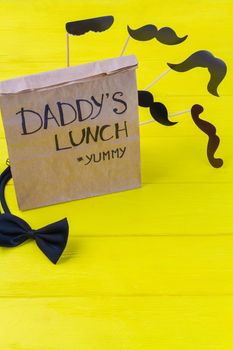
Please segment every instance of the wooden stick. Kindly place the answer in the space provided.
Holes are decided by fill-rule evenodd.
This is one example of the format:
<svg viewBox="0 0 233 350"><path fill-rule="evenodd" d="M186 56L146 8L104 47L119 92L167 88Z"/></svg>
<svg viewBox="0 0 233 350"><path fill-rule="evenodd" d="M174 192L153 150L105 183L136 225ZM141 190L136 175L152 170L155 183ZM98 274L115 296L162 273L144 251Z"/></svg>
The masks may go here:
<svg viewBox="0 0 233 350"><path fill-rule="evenodd" d="M67 67L71 66L70 65L70 55L69 40L69 35L67 31L66 33L66 48L67 58L66 56L67 60Z"/></svg>
<svg viewBox="0 0 233 350"><path fill-rule="evenodd" d="M147 90L151 87L163 77L168 74L171 70L171 68L170 68L164 72L154 80L145 88L144 87L145 92Z"/></svg>
<svg viewBox="0 0 233 350"><path fill-rule="evenodd" d="M181 111L168 115L170 116L167 117L171 117L187 113L188 113L192 111L189 109ZM155 122L155 120L153 119L152 119L142 122L139 123L140 126L143 125L153 122Z"/></svg>
<svg viewBox="0 0 233 350"><path fill-rule="evenodd" d="M126 40L120 55L120 57L123 56L124 53L126 49L130 39L130 36L128 36L128 38Z"/></svg>

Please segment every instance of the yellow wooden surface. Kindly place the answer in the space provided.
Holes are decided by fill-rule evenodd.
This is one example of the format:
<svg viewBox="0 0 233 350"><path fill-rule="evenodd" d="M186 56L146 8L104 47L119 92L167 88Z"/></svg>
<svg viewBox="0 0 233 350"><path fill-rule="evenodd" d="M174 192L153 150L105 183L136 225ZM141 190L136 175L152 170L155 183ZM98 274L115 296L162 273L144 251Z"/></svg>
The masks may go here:
<svg viewBox="0 0 233 350"><path fill-rule="evenodd" d="M71 65L118 56L127 37L126 24L135 28L148 23L155 23L158 27L172 26L180 36L189 34L189 38L181 45L169 47L154 41L141 43L131 40L126 53L135 53L139 59L138 87L142 89L167 68L166 62L179 62L195 51L206 48L228 63L228 75L219 88L220 98L209 95L206 89L208 74L206 70L198 69L182 74L171 72L151 89L159 101L166 103L170 113L189 108L195 103L203 104L205 111L202 116L214 123L222 140L218 152L225 162L223 169L213 169L208 165L205 154L206 138L195 126L188 114L173 118L180 123L170 129L155 123L141 127L142 188L135 190L19 213L12 183L7 186L7 197L15 214L24 217L35 229L66 216L70 223L70 238L66 249L59 263L55 266L48 261L32 242L10 249L0 248L0 349L7 350L106 350L166 350L214 350L233 349L233 173L232 68L233 0L174 1L148 0L52 1L0 0L1 66L1 80L63 67L66 63L64 22L85 18L111 14L115 16L115 23L111 30L101 34L90 33L82 37L71 37ZM0 171L4 168L7 152L3 130L0 122ZM150 119L146 111L140 109L140 120Z"/></svg>

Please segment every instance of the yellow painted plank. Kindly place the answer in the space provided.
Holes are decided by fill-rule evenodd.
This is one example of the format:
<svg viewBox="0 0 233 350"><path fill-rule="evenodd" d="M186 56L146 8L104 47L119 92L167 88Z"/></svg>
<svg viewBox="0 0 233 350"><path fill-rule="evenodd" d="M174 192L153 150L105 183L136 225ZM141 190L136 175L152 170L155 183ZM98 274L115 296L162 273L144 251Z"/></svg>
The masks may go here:
<svg viewBox="0 0 233 350"><path fill-rule="evenodd" d="M229 37L232 30L232 4L230 0L217 1L213 4L211 0L205 0L197 5L196 1L164 2L159 0L156 6L152 0L145 1L143 8L143 18L141 12L141 3L134 0L128 0L123 2L97 1L85 1L85 8L81 2L73 1L66 2L62 0L56 1L56 12L52 2L43 0L40 3L25 1L1 1L1 17L0 28L3 36L1 60L4 68L1 74L4 79L12 76L65 66L65 43L64 22L80 18L93 17L105 14L112 14L116 17L114 25L110 30L99 35L93 33L77 38L71 36L71 63L76 64L86 61L119 55L124 42L127 36L126 26L128 24L135 28L147 23L155 23L159 28L168 25L175 28L179 36L189 34L188 39L180 45L170 47L153 41L143 43L131 40L130 44L126 53L136 53L140 60L140 83L148 82L152 76L166 69L166 62L173 61L180 61L193 51L200 49L206 49L213 50L217 55L221 55L227 61L231 62L232 47L229 43ZM208 75L201 71L199 75L192 72L183 75L175 74L169 75L168 80L160 83L160 90L168 94L168 88L171 93L179 93L183 94L194 93L201 95L206 92L205 84L200 84ZM230 93L231 82L230 77L221 89L222 93ZM216 32L216 22L221 24ZM171 81L174 85L172 89Z"/></svg>
<svg viewBox="0 0 233 350"><path fill-rule="evenodd" d="M200 183L217 183L228 184L233 182L233 164L232 159L233 137L223 137L218 150L215 156L223 159L224 163L223 167L218 169L213 168L208 162L206 153L207 143L207 137L203 135L196 137L171 137L167 138L163 137L141 137L141 159L142 169L141 167L143 184L184 184L191 183L195 184Z"/></svg>
<svg viewBox="0 0 233 350"><path fill-rule="evenodd" d="M7 190L7 196L13 213L20 216L30 223L33 228L41 227L51 222L67 217L70 225L70 236L106 236L111 235L116 236L133 235L198 235L233 234L233 218L232 214L233 202L233 184L211 184L207 183L197 184L166 184L144 184L142 188L134 190L122 192L80 200L24 212L20 212L17 205L13 186L9 186Z"/></svg>
<svg viewBox="0 0 233 350"><path fill-rule="evenodd" d="M2 53L0 57L0 63L2 67L1 78L6 79L53 69L65 67L65 21L111 13L115 16L115 22L110 30L100 34L92 33L83 36L70 38L71 56L71 63L75 65L89 61L118 56L127 36L126 25L130 24L133 29L147 23L154 23L159 27L168 25L176 29L179 34L189 34L188 39L180 45L174 46L161 45L158 41L140 42L131 39L126 54L136 53L139 61L138 78L138 86L141 90L146 86L157 76L167 69L166 62L179 62L195 51L202 49L209 50L226 61L229 68L227 77L219 88L221 98L217 98L208 94L206 88L209 76L206 70L200 68L181 74L173 71L152 88L157 100L166 103L170 112L189 108L194 103L204 104L207 118L217 122L218 130L229 134L231 129L227 126L231 125L231 116L228 110L232 103L232 91L231 87L232 75L232 64L233 48L229 43L230 33L232 29L232 14L233 6L231 0L217 1L213 6L211 0L206 0L199 4L194 1L166 2L159 1L156 5L159 9L159 16L152 0L145 1L143 19L141 15L141 5L137 1L131 0L119 3L92 1L85 1L85 9L82 4L76 1L65 2L61 0L56 2L56 12L49 1L42 1L38 4L24 0L20 1L2 2L0 28L3 39L1 43ZM181 128L157 128L155 132L159 135L171 136L177 132L192 134L192 125L181 121L188 116L177 117L181 122ZM141 118L146 119L148 113L141 111ZM146 127L145 133L150 135L152 131L150 127ZM216 29L216 21L224 24ZM129 20L127 7L130 9L131 15ZM184 13L186 16L177 16L177 13ZM24 14L30 12L30 17ZM26 30L27 26L31 30Z"/></svg>
<svg viewBox="0 0 233 350"><path fill-rule="evenodd" d="M197 295L207 296L226 295L233 295L233 235L212 237L205 236L189 237L146 237L82 238L71 238L61 259L55 267L43 255L34 242L29 242L19 247L10 249L0 248L0 259L2 267L0 271L0 297L48 297L101 296L142 296L146 298L150 296Z"/></svg>
<svg viewBox="0 0 233 350"><path fill-rule="evenodd" d="M223 137L219 148L215 157L221 157L224 161L224 166L220 169L213 168L208 162L206 153L207 139L206 135L198 135L198 138L184 137L148 137L146 136L141 138L141 171L143 184L178 183L233 183L233 176L232 178L233 171L232 152L233 146L233 137ZM8 154L5 140L0 139L0 147L1 151L0 158L0 172L6 167L5 163L8 156Z"/></svg>
<svg viewBox="0 0 233 350"><path fill-rule="evenodd" d="M2 349L13 350L23 350L27 349L40 350L61 350L65 349L92 350L106 349L117 350L121 349L134 350L149 350L153 349L164 350L174 349L179 350L224 350L233 348L232 327L233 297L214 297L210 298L198 297L161 297L109 298L103 297L91 298L87 297L79 298L12 299L1 300L0 304L2 321L0 344Z"/></svg>
<svg viewBox="0 0 233 350"><path fill-rule="evenodd" d="M226 138L218 153L226 160L223 169L214 169L208 163L204 153L206 138L202 139L198 142L185 138L171 138L168 145L165 138L159 138L153 139L146 136L141 143L142 175L142 187L139 189L57 205L21 213L18 208L15 196L15 191L11 181L6 193L7 199L13 212L27 220L34 227L40 227L65 216L69 219L71 236L81 235L85 236L114 235L136 235L211 234L233 234L233 219L232 215L233 199L232 166L231 153L231 138ZM1 155L1 171L5 166L5 161L7 154L5 142L0 139L0 145L4 151ZM186 153L182 153L184 145Z"/></svg>

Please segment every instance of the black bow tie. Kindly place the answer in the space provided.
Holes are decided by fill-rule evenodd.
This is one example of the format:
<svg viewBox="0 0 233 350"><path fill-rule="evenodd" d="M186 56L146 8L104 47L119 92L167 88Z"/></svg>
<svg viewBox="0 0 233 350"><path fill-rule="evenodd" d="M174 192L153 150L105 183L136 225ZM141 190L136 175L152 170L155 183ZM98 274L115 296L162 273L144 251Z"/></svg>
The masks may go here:
<svg viewBox="0 0 233 350"><path fill-rule="evenodd" d="M33 230L25 221L18 217L8 213L0 215L0 246L7 247L14 247L19 245L28 239L31 238L35 240L37 245L46 256L55 264L56 264L62 253L65 248L67 242L68 236L68 224L67 219L63 219L57 222L48 225L42 228L37 230Z"/></svg>

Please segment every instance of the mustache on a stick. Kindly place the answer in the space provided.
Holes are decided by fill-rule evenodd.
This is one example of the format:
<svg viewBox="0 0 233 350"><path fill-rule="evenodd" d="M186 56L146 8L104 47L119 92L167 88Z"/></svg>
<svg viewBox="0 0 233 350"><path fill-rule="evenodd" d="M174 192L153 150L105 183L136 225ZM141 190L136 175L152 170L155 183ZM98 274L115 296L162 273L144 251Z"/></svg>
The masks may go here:
<svg viewBox="0 0 233 350"><path fill-rule="evenodd" d="M140 41L146 41L154 39L154 38L158 40L160 43L168 45L176 45L182 43L189 36L187 35L183 36L185 37L178 37L176 33L173 29L169 27L165 27L161 28L158 30L156 26L152 24L149 24L134 30L129 27L130 26L127 27L129 35L134 39Z"/></svg>
<svg viewBox="0 0 233 350"><path fill-rule="evenodd" d="M75 35L82 35L90 31L97 32L102 32L110 28L112 25L114 21L114 17L112 16L102 16L104 17L99 17L90 19L80 20L66 23L66 30L68 34Z"/></svg>
<svg viewBox="0 0 233 350"><path fill-rule="evenodd" d="M217 89L219 85L225 77L227 71L227 67L224 61L220 59L215 57L210 51L200 50L190 55L187 59L182 62L177 64L167 63L170 68L178 72L185 72L192 69L197 67L208 68L210 75L210 79L207 86L207 90L212 94L216 96L219 96Z"/></svg>
<svg viewBox="0 0 233 350"><path fill-rule="evenodd" d="M104 17L100 17L82 20L71 22L66 23L65 28L66 26L66 45L67 63L67 67L71 66L70 65L70 50L69 39L69 35L80 36L90 31L97 32L101 32L105 31L111 27L114 21L114 17L112 16L102 16Z"/></svg>
<svg viewBox="0 0 233 350"><path fill-rule="evenodd" d="M220 138L216 134L216 130L215 126L205 120L201 119L199 116L204 110L203 106L198 104L194 104L191 109L191 115L194 122L196 126L208 136L207 155L209 162L213 167L218 168L222 167L224 161L220 158L215 158L215 154L218 148L220 142ZM139 106L150 109L150 113L154 120L165 126L170 126L176 124L176 122L171 122L168 118L168 113L166 108L163 104L158 102L154 102L154 97L150 92L142 90L138 90L138 102Z"/></svg>
<svg viewBox="0 0 233 350"><path fill-rule="evenodd" d="M220 142L220 138L216 135L216 130L215 126L208 122L200 118L199 116L204 110L204 109L201 105L195 104L191 109L191 115L194 122L200 130L207 134L208 138L207 151L207 156L210 163L213 167L218 168L222 166L224 161L220 158L216 158L214 157L215 153L217 150Z"/></svg>
<svg viewBox="0 0 233 350"><path fill-rule="evenodd" d="M138 92L138 102L139 106L143 107L148 108L150 109L150 113L154 120L165 126L171 126L177 123L178 122L171 122L168 118L168 113L167 109L165 105L159 102L154 102L154 98L152 94L148 91L140 90Z"/></svg>

